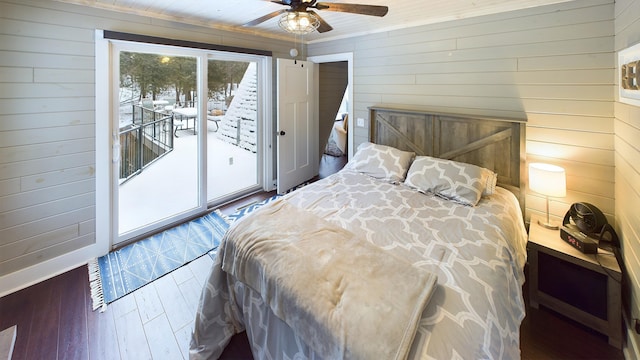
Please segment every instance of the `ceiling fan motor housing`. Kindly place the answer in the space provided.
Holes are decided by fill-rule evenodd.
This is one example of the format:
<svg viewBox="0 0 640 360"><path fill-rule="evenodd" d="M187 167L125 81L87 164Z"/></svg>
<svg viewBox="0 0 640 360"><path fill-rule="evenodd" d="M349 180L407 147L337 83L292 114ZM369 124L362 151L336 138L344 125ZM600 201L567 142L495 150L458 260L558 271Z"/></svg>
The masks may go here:
<svg viewBox="0 0 640 360"><path fill-rule="evenodd" d="M305 34L315 30L321 33L331 31L333 28L317 13L313 9L319 10L357 14L382 17L386 15L389 11L388 6L329 2L319 2L316 0L270 0L270 2L289 7L289 9L283 9L274 11L244 24L244 26L255 26L275 17L282 16L278 24L286 31L298 34ZM312 19L316 23L313 27L305 26L301 30L297 27L291 28L285 24L289 15L294 16L303 16Z"/></svg>

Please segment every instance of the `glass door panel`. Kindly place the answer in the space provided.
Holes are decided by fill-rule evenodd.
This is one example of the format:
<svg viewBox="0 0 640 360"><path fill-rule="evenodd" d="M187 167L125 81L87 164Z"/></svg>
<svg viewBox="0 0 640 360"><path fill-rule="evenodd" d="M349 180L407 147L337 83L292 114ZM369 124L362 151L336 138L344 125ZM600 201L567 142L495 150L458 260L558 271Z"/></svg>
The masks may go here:
<svg viewBox="0 0 640 360"><path fill-rule="evenodd" d="M257 62L210 59L208 62L207 137L207 201L210 203L220 199L238 194L255 187L259 184L258 135L258 85Z"/></svg>
<svg viewBox="0 0 640 360"><path fill-rule="evenodd" d="M118 243L180 218L180 214L186 214L199 207L199 183L198 166L197 103L198 61L196 57L172 54L129 51L117 51L119 88L119 149L118 210Z"/></svg>

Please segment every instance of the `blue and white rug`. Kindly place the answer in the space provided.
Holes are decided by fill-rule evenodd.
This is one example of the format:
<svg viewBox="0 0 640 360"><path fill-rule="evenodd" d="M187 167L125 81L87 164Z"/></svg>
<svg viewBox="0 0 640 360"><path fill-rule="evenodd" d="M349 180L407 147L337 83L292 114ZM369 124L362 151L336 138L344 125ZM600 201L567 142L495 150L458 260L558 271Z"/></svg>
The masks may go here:
<svg viewBox="0 0 640 360"><path fill-rule="evenodd" d="M233 214L227 216L229 223L233 223L244 216L273 201L277 199L283 195L277 194L260 202L250 204L244 207L239 209Z"/></svg>
<svg viewBox="0 0 640 360"><path fill-rule="evenodd" d="M185 223L92 260L88 264L89 277L93 306L93 310L100 309L104 311L106 305L126 295L207 253L213 258L224 235L231 224L246 215L282 196L278 194L259 202L254 203L239 209L233 214L226 216L222 214L217 210L204 216ZM305 183L291 189L288 193L306 185Z"/></svg>
<svg viewBox="0 0 640 360"><path fill-rule="evenodd" d="M220 212L215 211L208 214L117 250L89 262L89 277L94 310L100 308L104 311L105 305L184 265L218 247L222 238L229 227L229 223Z"/></svg>
<svg viewBox="0 0 640 360"><path fill-rule="evenodd" d="M287 191L283 194L277 194L260 202L253 203L238 209L236 212L230 215L226 216L227 220L231 224L241 218L247 214L252 212L265 205L274 201L280 197L303 187L309 184L311 182L305 182L296 186Z"/></svg>
<svg viewBox="0 0 640 360"><path fill-rule="evenodd" d="M265 205L274 201L283 195L277 194L260 202L253 203L238 209L232 214L224 216L230 226L236 221L237 221L244 216L252 212ZM218 249L217 247L212 249L212 250L208 252L209 256L213 259L216 255Z"/></svg>

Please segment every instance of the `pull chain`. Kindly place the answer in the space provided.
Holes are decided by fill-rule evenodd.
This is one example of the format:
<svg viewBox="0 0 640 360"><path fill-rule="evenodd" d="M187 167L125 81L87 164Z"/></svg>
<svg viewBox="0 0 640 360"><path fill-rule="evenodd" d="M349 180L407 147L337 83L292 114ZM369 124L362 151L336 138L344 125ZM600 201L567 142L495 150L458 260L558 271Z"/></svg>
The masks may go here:
<svg viewBox="0 0 640 360"><path fill-rule="evenodd" d="M300 54L303 59L304 57L304 50L302 49L303 45L304 34L300 34L300 39L298 38L298 34L294 34L294 46L290 51L290 55L293 59L294 60L294 64L297 65L297 58ZM298 51L298 45L300 45L302 51ZM301 63L301 67L304 67L304 63Z"/></svg>

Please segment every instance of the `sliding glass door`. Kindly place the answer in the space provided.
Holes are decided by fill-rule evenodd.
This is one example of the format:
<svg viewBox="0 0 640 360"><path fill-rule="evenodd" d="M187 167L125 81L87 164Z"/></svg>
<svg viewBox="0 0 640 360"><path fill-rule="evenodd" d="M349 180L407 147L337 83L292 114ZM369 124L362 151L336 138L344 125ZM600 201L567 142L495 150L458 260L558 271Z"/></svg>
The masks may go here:
<svg viewBox="0 0 640 360"><path fill-rule="evenodd" d="M262 158L260 135L261 128L258 107L263 101L259 75L260 59L247 55L126 42L115 42L112 51L113 111L114 115L112 128L114 176L112 187L114 200L113 227L117 236L112 243L114 247L207 212L212 206L261 188Z"/></svg>

